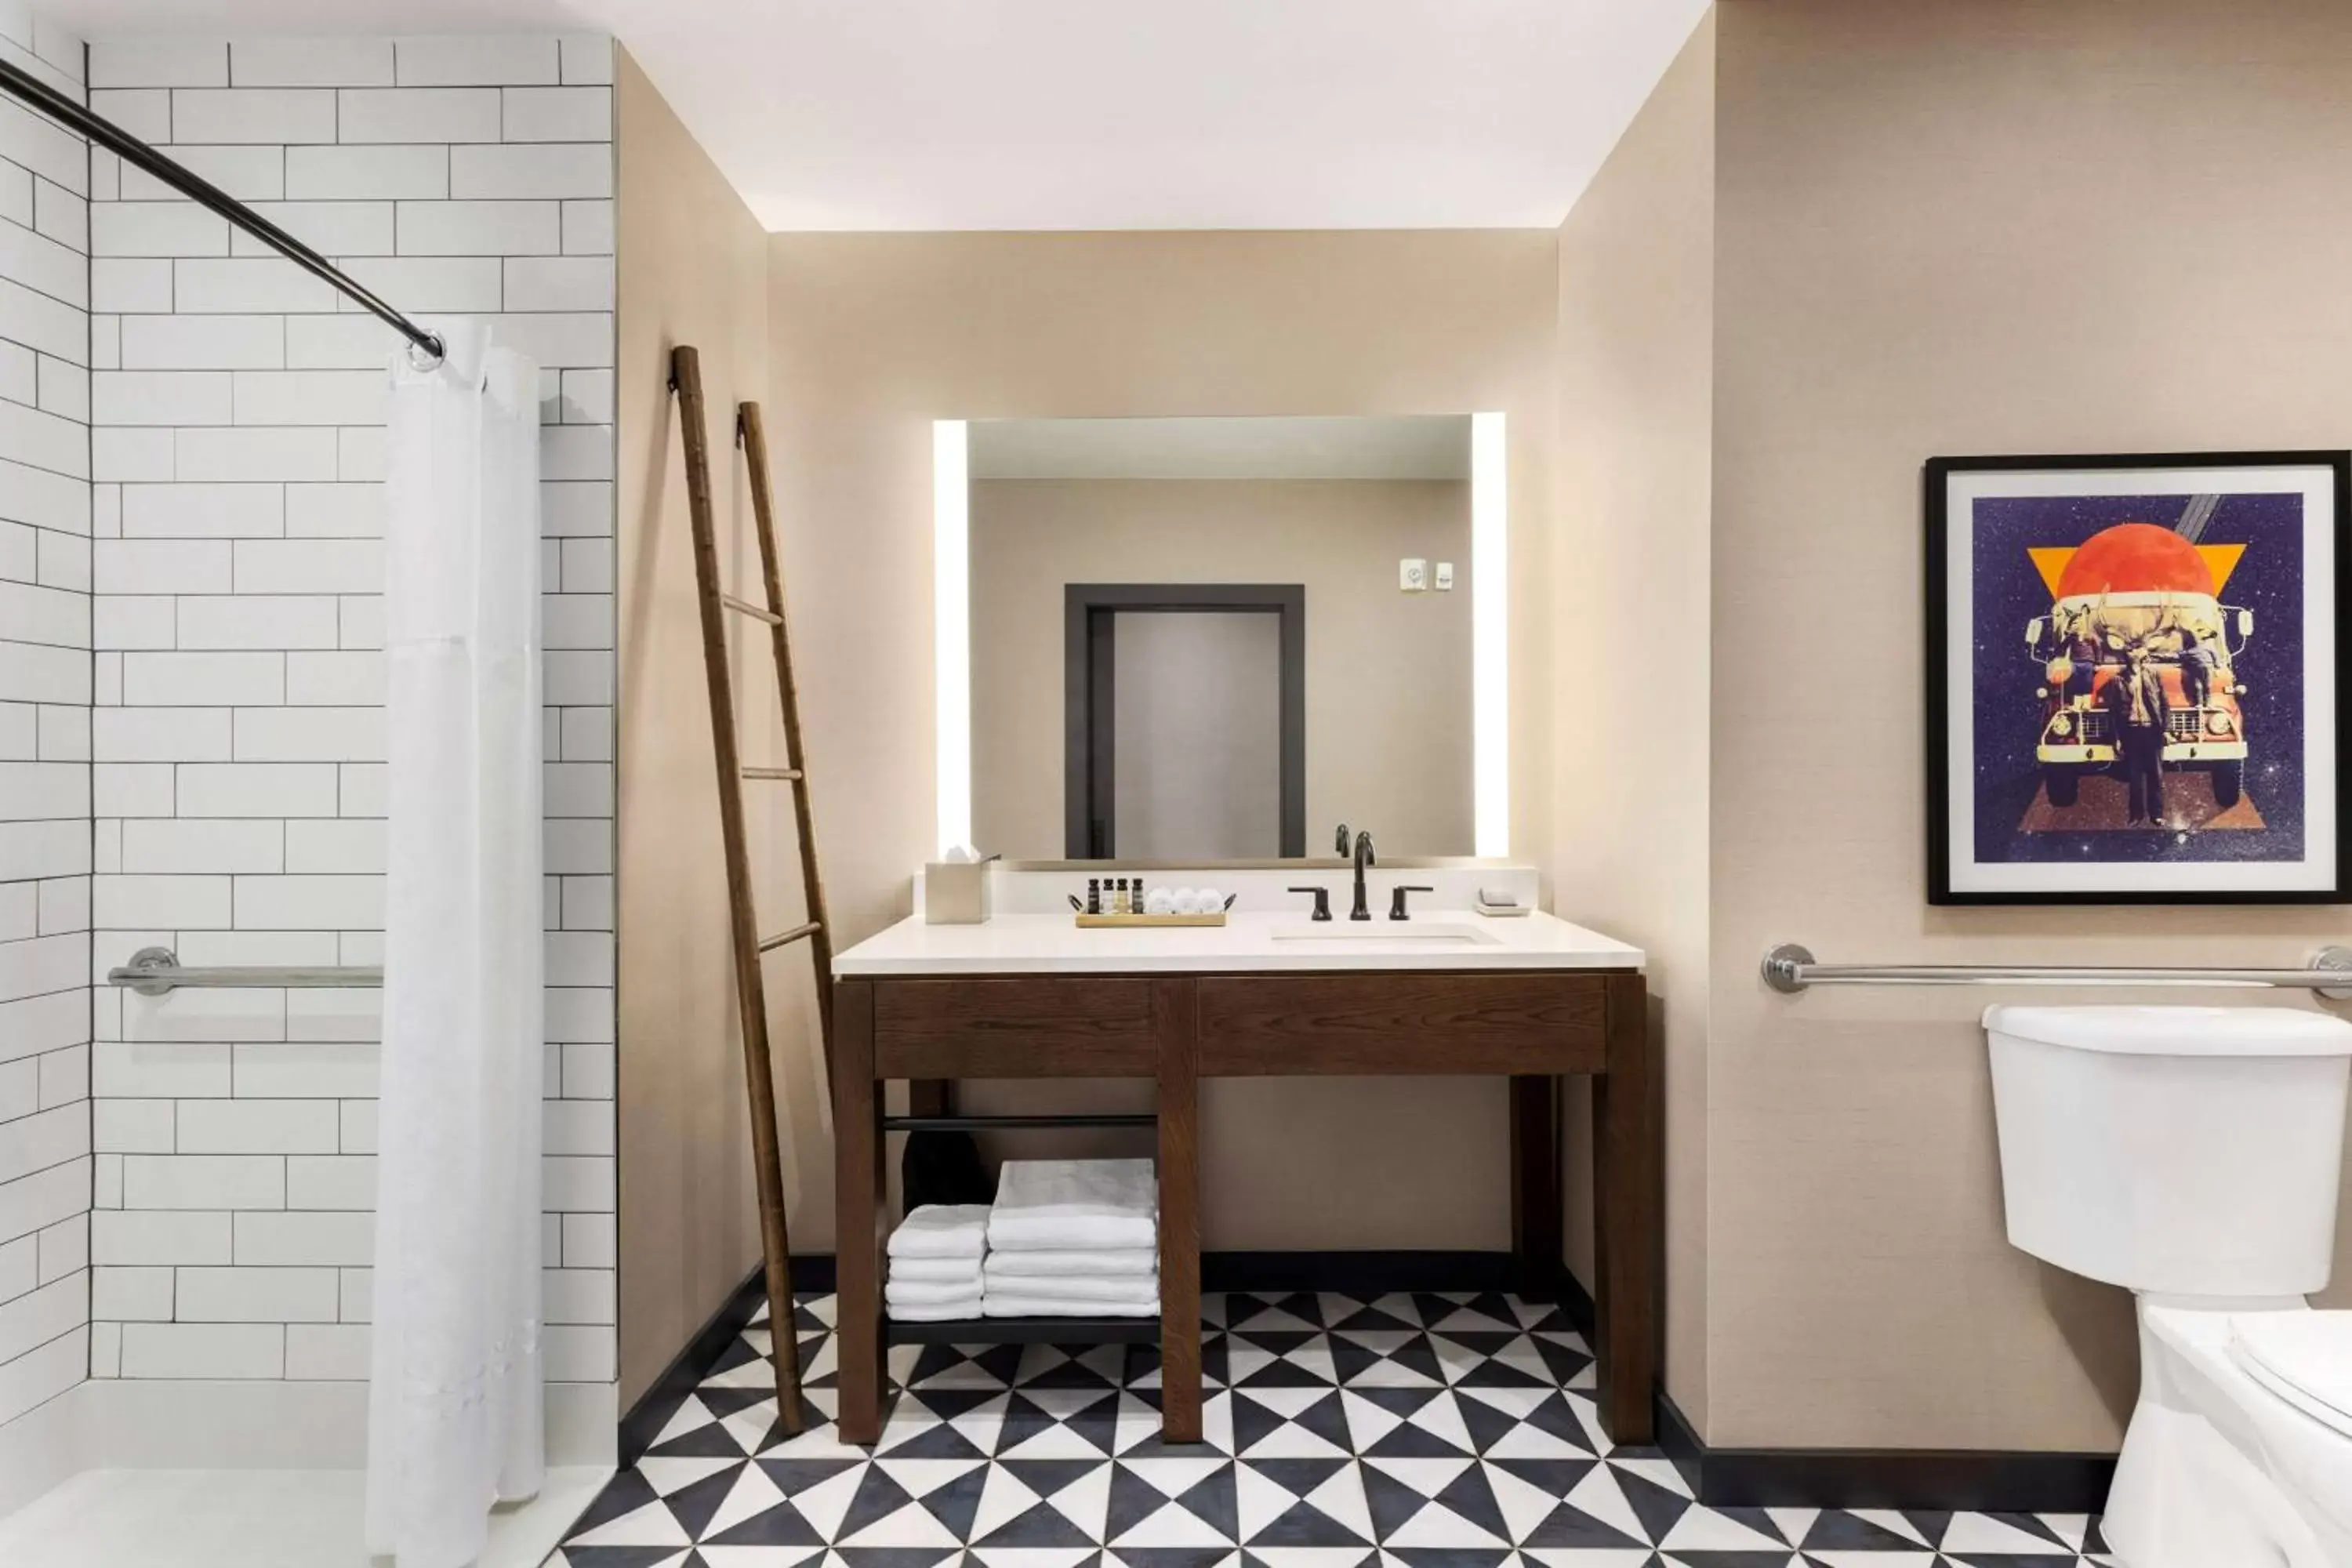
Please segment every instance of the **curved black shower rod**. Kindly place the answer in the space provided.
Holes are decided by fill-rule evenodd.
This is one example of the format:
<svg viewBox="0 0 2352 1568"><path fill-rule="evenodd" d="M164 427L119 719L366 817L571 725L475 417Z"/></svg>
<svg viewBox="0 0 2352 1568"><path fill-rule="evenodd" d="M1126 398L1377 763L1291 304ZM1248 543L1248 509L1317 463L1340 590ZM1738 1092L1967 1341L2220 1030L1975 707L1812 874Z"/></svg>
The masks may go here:
<svg viewBox="0 0 2352 1568"><path fill-rule="evenodd" d="M419 326L287 231L169 158L7 60L0 58L0 89L79 135L113 153L266 244L353 300L396 331L436 363L444 357L443 339Z"/></svg>

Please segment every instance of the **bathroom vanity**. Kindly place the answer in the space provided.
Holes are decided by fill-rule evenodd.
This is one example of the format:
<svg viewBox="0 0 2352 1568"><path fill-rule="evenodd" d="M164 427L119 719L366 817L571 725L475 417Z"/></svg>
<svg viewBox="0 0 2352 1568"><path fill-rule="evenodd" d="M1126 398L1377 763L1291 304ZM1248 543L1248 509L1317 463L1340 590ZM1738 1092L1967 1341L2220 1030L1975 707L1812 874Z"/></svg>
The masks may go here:
<svg viewBox="0 0 2352 1568"><path fill-rule="evenodd" d="M849 1443L878 1440L887 1388L884 1352L892 1340L1083 1340L1064 1320L988 1320L981 1325L892 1325L882 1315L882 1268L887 1229L884 1087L889 1079L1126 1078L1157 1081L1161 1308L1159 1321L1100 1326L1099 1337L1155 1338L1161 1348L1163 1436L1182 1443L1202 1438L1198 1178L1200 1079L1218 1076L1496 1075L1508 1078L1513 1246L1522 1293L1547 1297L1559 1277L1562 1211L1559 1079L1589 1074L1594 1088L1599 1418L1618 1443L1649 1441L1659 1327L1659 1149L1640 951L1542 913L1493 921L1465 910L1433 909L1407 921L1315 922L1299 914L1241 912L1217 929L1077 930L1067 914L1004 914L978 925L926 925L919 913L836 957L835 991L839 1431Z"/></svg>

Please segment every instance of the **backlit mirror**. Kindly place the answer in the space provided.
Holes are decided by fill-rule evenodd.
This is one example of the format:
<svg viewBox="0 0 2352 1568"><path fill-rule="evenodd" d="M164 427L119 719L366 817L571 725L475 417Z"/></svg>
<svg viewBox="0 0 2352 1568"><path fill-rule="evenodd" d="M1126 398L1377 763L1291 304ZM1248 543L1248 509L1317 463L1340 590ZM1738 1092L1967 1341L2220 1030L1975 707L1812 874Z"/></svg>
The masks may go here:
<svg viewBox="0 0 2352 1568"><path fill-rule="evenodd" d="M1465 416L1022 419L942 423L937 427L941 845L967 842L1012 858L1220 861L1332 856L1338 824L1370 829L1387 856L1504 854L1502 417Z"/></svg>

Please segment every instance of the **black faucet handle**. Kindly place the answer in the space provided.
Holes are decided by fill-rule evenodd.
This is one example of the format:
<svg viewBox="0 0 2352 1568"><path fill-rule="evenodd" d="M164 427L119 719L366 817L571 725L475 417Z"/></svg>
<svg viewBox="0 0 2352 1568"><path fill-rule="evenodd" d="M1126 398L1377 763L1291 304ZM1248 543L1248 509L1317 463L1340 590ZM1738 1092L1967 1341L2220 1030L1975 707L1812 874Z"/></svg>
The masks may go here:
<svg viewBox="0 0 2352 1568"><path fill-rule="evenodd" d="M1407 905L1407 895L1413 893L1430 893L1434 891L1433 887L1399 885L1392 889L1391 903L1388 917L1392 921L1405 921L1410 919Z"/></svg>
<svg viewBox="0 0 2352 1568"><path fill-rule="evenodd" d="M1310 919L1317 921L1329 921L1332 918L1329 907L1328 889L1320 886L1308 887L1295 887L1287 889L1294 894L1313 894L1314 905Z"/></svg>
<svg viewBox="0 0 2352 1568"><path fill-rule="evenodd" d="M1343 822L1337 826L1335 845L1338 855L1344 858L1350 853L1350 834L1348 825Z"/></svg>

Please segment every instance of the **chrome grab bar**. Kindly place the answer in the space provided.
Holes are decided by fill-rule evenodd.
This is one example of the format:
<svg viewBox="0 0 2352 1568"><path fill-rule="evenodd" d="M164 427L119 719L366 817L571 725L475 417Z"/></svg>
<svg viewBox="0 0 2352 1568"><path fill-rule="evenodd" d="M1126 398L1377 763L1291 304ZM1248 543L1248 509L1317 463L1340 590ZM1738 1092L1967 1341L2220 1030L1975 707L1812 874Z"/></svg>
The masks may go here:
<svg viewBox="0 0 2352 1568"><path fill-rule="evenodd" d="M152 945L137 951L129 964L110 969L106 982L148 996L166 995L177 988L381 988L383 972L380 966L249 966L182 967L172 949Z"/></svg>
<svg viewBox="0 0 2352 1568"><path fill-rule="evenodd" d="M1808 948L1786 942L1767 952L1761 965L1762 980L1776 992L1791 994L1822 984L1975 984L2265 987L2308 989L2334 1000L2352 1000L2352 947L2333 945L2321 949L2303 969L2090 967L2053 965L1831 964L1819 963Z"/></svg>

